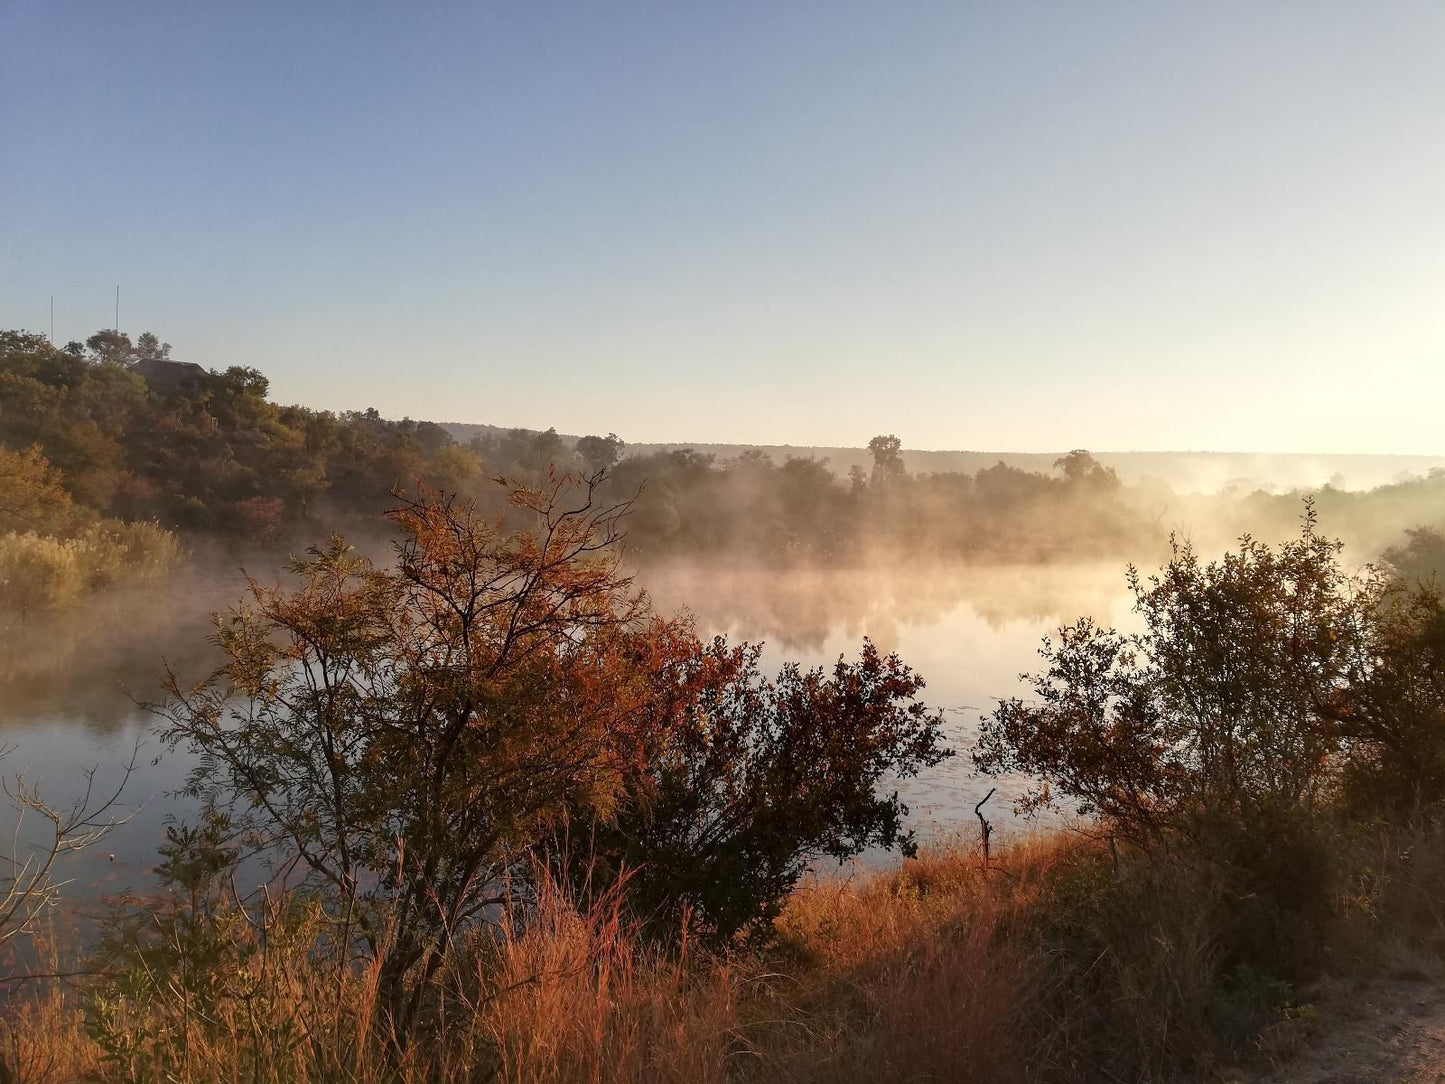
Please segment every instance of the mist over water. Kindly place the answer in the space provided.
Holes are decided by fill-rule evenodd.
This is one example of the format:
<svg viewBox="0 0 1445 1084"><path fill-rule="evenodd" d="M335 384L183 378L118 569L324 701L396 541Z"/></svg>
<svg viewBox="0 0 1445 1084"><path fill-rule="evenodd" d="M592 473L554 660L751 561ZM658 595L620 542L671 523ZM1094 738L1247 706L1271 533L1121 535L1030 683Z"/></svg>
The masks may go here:
<svg viewBox="0 0 1445 1084"><path fill-rule="evenodd" d="M701 634L765 642L765 671L792 660L806 666L831 666L840 655L855 659L864 637L899 655L928 680L924 701L945 711L949 740L959 755L923 776L899 784L920 838L973 829L973 805L994 785L974 778L966 754L979 716L996 698L1017 693L1019 672L1030 667L1041 638L1082 613L1115 623L1128 618L1121 571L1116 563L846 569L842 570L744 568L677 562L640 571L638 579L661 613L689 612ZM146 705L159 699L167 666L184 684L203 678L221 659L207 639L215 630L212 614L236 603L246 586L237 570L215 567L180 577L166 589L106 596L82 613L27 621L4 638L0 667L0 741L14 748L4 768L39 783L47 799L61 804L78 798L93 767L96 790L115 785L139 743L137 767L126 787L124 802L132 818L96 852L83 854L71 862L69 898L94 909L101 897L153 888L152 869L166 824L195 812L188 801L177 796L189 764L184 754L169 752L153 733L156 718ZM988 808L989 817L1004 831L1014 821L1006 806L1018 787L1006 779Z"/></svg>
<svg viewBox="0 0 1445 1084"><path fill-rule="evenodd" d="M902 650L902 637L913 638L919 629L940 628L963 611L979 624L975 636L1002 634L1021 626L1050 625L1084 614L1107 620L1121 600L1122 569L1115 561L1041 565L935 565L841 569L785 569L727 567L679 562L639 572L639 580L663 612L686 610L695 616L699 629L767 643L793 657L819 652L833 639L868 636L884 650Z"/></svg>
<svg viewBox="0 0 1445 1084"><path fill-rule="evenodd" d="M1167 493L1146 510L1153 527L1107 557L968 561L927 558L879 545L850 566L779 565L722 554L703 559L630 558L633 575L661 614L688 613L701 635L762 642L767 672L791 660L808 668L856 658L864 637L900 657L927 680L924 702L945 712L947 734L958 755L922 776L898 783L919 837L976 832L973 805L996 783L975 778L968 755L979 718L999 699L1021 693L1020 674L1035 667L1040 640L1083 615L1127 630L1133 621L1124 573L1131 562L1147 573L1167 559L1169 534L1191 540L1207 557L1220 553L1247 530L1271 542L1297 533L1301 504L1274 496L1220 498ZM193 812L175 793L185 780L186 757L166 750L152 732L157 719L145 705L159 700L167 667L185 684L203 679L221 660L213 645L214 613L227 611L245 594L246 581L235 559L202 552L184 570L157 587L101 594L70 614L14 618L0 637L0 742L13 748L3 770L40 782L44 797L57 804L72 801L85 789L85 770L96 768L95 788L114 784L138 744L140 758L124 795L133 818L96 853L77 859L71 896L85 901L126 890L146 891L166 823ZM1348 560L1361 564L1400 539L1403 526L1442 518L1440 484L1378 489L1364 501L1336 489L1320 493L1321 531L1346 539ZM986 812L1000 832L1023 827L1009 810L1024 781L1003 779ZM285 579L277 554L245 563L262 583ZM1076 521L1052 523L1054 532L1087 540L1094 526L1082 510ZM389 543L378 533L360 547L379 562L386 560ZM1148 503L1147 490L1131 498Z"/></svg>
<svg viewBox="0 0 1445 1084"><path fill-rule="evenodd" d="M152 731L156 719L146 706L159 700L167 666L184 680L197 680L219 663L219 655L206 639L214 629L211 613L235 602L245 584L239 573L215 568L185 572L153 590L125 590L97 597L77 613L17 617L0 636L0 745L11 752L0 765L8 779L20 775L52 805L68 807L92 787L94 794L107 794L125 782L118 815L129 819L100 845L69 858L58 876L69 881L63 899L81 916L100 911L106 898L155 886L151 873L167 824L193 812L191 804L174 796L187 771L183 758L169 755ZM23 847L41 825L32 820L17 825L16 810L9 803L0 810L0 826ZM125 779L127 765L134 760L134 771Z"/></svg>

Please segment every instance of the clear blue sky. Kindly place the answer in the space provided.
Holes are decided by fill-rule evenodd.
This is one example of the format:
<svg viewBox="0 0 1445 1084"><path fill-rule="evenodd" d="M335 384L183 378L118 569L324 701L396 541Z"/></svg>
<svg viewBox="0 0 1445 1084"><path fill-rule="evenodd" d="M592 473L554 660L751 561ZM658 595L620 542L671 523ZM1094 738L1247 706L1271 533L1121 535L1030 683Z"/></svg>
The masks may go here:
<svg viewBox="0 0 1445 1084"><path fill-rule="evenodd" d="M114 284L122 283L121 328L157 331L183 360L263 368L279 398L318 406L658 439L854 444L894 431L912 448L1170 448L1445 453L1445 3L822 3L94 4L0 0L0 326L47 330L52 293L61 342L109 325Z"/></svg>

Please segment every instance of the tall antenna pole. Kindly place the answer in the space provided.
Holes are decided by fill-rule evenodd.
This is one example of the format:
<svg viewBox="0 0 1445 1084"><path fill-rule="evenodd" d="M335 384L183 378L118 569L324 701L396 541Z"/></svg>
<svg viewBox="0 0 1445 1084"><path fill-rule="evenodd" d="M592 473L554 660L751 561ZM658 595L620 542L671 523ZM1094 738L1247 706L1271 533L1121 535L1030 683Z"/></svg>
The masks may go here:
<svg viewBox="0 0 1445 1084"><path fill-rule="evenodd" d="M50 343L53 347L55 341L54 320L54 296L52 293L50 300Z"/></svg>
<svg viewBox="0 0 1445 1084"><path fill-rule="evenodd" d="M117 284L116 289L115 312L115 331L119 334L119 325L118 318L120 294L120 285Z"/></svg>

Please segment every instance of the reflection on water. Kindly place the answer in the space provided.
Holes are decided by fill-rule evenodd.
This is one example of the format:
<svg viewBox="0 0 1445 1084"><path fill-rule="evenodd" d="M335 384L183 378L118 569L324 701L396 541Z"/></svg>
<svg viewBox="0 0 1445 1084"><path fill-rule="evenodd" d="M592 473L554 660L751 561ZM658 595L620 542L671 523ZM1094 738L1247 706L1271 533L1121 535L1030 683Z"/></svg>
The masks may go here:
<svg viewBox="0 0 1445 1084"><path fill-rule="evenodd" d="M42 719L66 718L78 727L98 733L128 730L134 726L137 702L153 701L160 693L167 666L183 678L197 678L216 666L220 656L207 639L213 630L212 613L236 602L245 587L240 573L187 576L152 589L113 593L88 603L83 609L53 617L32 615L0 621L0 734Z"/></svg>
<svg viewBox="0 0 1445 1084"><path fill-rule="evenodd" d="M925 700L944 711L956 758L900 787L920 836L972 830L974 805L993 784L972 777L966 753L979 715L997 698L1019 692L1018 673L1032 667L1041 638L1082 613L1117 624L1129 617L1120 567L1110 564L840 571L728 569L682 565L651 570L638 578L661 611L690 610L701 633L765 641L768 667L790 658L807 665L829 665L841 654L855 657L863 636L898 654L928 680ZM235 603L245 588L239 574L216 574L180 580L167 591L115 596L61 619L15 622L0 637L0 741L15 748L0 768L9 776L22 769L53 803L71 802L84 787L84 770L96 767L98 789L117 779L137 740L144 741L139 767L125 793L135 816L97 851L74 860L72 895L91 898L147 888L166 820L189 812L172 794L182 784L187 767L183 756L169 755L149 733L154 719L140 704L157 698L167 665L184 681L198 680L217 664L218 654L209 643L211 613ZM1020 791L1022 780L1003 780L987 812L1003 831L1009 827L1008 800Z"/></svg>
<svg viewBox="0 0 1445 1084"><path fill-rule="evenodd" d="M695 615L700 630L726 632L742 638L769 641L789 653L812 652L840 636L855 639L865 635L886 650L899 650L904 630L941 626L963 609L979 620L973 637L1007 633L1024 625L1046 632L1083 614L1110 621L1121 606L1123 579L1118 563L1100 564L973 565L950 568L823 570L734 569L682 564L649 570L637 577L664 613L686 608Z"/></svg>
<svg viewBox="0 0 1445 1084"><path fill-rule="evenodd" d="M143 705L159 699L167 666L183 680L196 681L216 666L220 655L207 639L213 629L211 613L236 601L245 585L239 573L209 572L178 577L162 588L113 593L90 601L80 610L52 617L23 616L0 619L0 743L10 751L0 766L6 779L21 774L53 807L70 805L86 791L86 771L94 771L94 791L108 793L120 783L133 754L137 766L125 785L119 814L130 818L96 847L68 858L57 877L68 882L64 896L83 911L103 898L153 887L152 871L167 822L191 812L174 794L187 772L183 758L169 756L151 732L155 719ZM19 848L39 838L40 824L32 817L19 834ZM16 810L0 804L0 824L10 841Z"/></svg>

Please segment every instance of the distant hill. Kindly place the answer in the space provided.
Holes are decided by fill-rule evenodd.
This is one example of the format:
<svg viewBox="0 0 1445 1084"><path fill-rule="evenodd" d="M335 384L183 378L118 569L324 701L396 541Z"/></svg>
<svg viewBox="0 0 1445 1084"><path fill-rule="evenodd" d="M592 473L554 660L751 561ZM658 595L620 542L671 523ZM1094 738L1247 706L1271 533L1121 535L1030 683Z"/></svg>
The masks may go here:
<svg viewBox="0 0 1445 1084"><path fill-rule="evenodd" d="M1112 452L1091 450L1098 461L1113 468L1126 483L1154 477L1181 491L1215 492L1229 487L1286 489L1318 487L1330 482L1340 488L1367 489L1445 468L1445 456L1238 453L1234 452ZM696 443L628 443L625 454L634 455L689 449L728 460L750 449L765 452L778 462L790 457L824 458L839 475L846 475L852 466L871 467L871 456L865 447L841 447ZM904 448L906 466L911 473L962 471L972 473L1000 462L1027 470L1046 471L1066 449L1048 453L998 452L958 450L912 450ZM459 441L508 433L507 427L470 423L439 423ZM564 442L575 443L576 436L562 435Z"/></svg>

